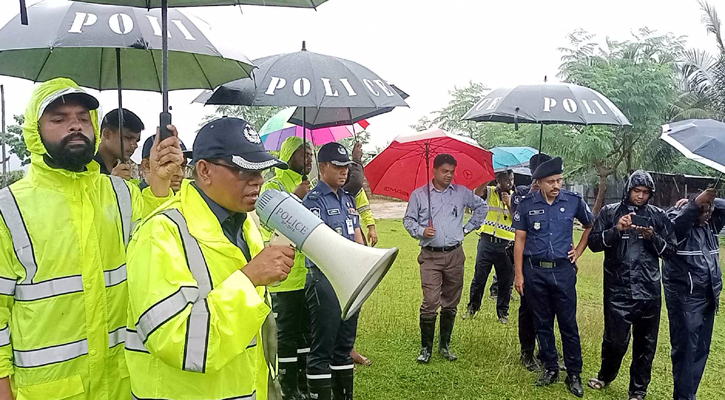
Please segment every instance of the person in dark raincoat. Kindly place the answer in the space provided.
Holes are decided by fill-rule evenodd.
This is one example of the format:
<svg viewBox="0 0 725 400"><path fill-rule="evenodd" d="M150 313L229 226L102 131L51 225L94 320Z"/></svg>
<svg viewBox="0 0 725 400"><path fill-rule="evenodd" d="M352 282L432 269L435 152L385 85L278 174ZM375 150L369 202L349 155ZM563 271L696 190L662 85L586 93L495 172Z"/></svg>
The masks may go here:
<svg viewBox="0 0 725 400"><path fill-rule="evenodd" d="M590 379L589 386L594 389L601 389L607 386L617 377L622 360L628 349L630 340L633 335L632 358L630 373L629 400L642 400L646 395L651 378L652 365L657 345L661 308L661 279L659 258L668 259L675 255L677 244L672 224L663 210L648 203L655 193L654 181L647 171L637 170L629 177L623 195L622 201L605 206L598 215L589 236L589 248L594 252L604 252L604 330L601 368L596 378ZM645 226L638 226L633 219L634 215L645 218L650 222Z"/></svg>
<svg viewBox="0 0 725 400"><path fill-rule="evenodd" d="M680 209L675 208L669 211L678 243L676 257L663 263L663 280L669 320L671 347L671 357L673 365L674 387L673 399L678 400L695 400L698 388L709 353L715 314L717 310L722 286L722 277L719 258L719 243L717 235L725 225L725 199L717 198L715 189L708 189L689 202L681 201L677 205L685 205Z"/></svg>

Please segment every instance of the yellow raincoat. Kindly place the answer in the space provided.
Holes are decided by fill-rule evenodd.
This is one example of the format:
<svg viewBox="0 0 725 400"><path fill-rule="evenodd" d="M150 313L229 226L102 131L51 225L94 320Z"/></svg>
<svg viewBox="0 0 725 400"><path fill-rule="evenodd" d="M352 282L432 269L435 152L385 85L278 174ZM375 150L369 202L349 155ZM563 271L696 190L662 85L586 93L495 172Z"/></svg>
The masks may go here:
<svg viewBox="0 0 725 400"><path fill-rule="evenodd" d="M129 305L126 356L131 374L132 392L137 398L187 400L244 399L267 400L269 367L276 371L276 354L268 354L269 364L265 361L265 350L275 353L274 347L263 348L262 327L274 322L270 315L269 299L264 287L255 287L241 270L247 263L242 251L227 239L217 219L196 188L186 180L174 199L144 221L135 231L128 252L128 271ZM247 218L242 228L252 257L256 256L264 247L260 233L251 218ZM276 329L268 333L276 338Z"/></svg>
<svg viewBox="0 0 725 400"><path fill-rule="evenodd" d="M123 355L127 303L125 249L132 222L140 219L167 199L154 197L149 188L141 194L135 185L128 185L119 178L112 179L99 173L99 165L92 161L82 173L48 167L43 157L46 152L38 131L41 106L45 100L63 90L81 90L72 80L55 78L36 87L26 111L23 135L31 155L31 164L26 177L0 192L0 356L0 377L10 376L17 400L82 399L103 400L128 399L130 390L127 370ZM97 110L91 112L97 150L100 140Z"/></svg>

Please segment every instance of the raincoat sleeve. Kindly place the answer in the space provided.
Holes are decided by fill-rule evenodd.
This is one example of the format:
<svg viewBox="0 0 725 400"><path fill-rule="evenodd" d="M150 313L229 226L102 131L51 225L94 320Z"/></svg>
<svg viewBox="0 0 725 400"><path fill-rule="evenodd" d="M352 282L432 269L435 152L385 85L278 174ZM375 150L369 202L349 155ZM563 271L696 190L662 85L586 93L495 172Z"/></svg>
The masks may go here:
<svg viewBox="0 0 725 400"><path fill-rule="evenodd" d="M469 189L461 186L459 188L466 191L465 196L465 206L469 208L473 211L473 215L464 226L464 232L471 232L479 228L484 223L488 210L488 204L479 196L475 195L475 193Z"/></svg>
<svg viewBox="0 0 725 400"><path fill-rule="evenodd" d="M137 330L142 338L146 337L145 345L149 352L172 367L185 370L185 354L206 354L202 370L191 370L198 372L219 370L247 349L256 344L256 338L270 310L252 283L241 270L237 270L222 282L214 287L205 299L199 297L198 285L190 270L178 228L171 220L160 215L150 219L138 229L129 247L127 264L130 320L135 321ZM187 341L192 305L202 302L203 306L200 311L205 311L209 321L201 326L202 333L206 327L206 348L194 348L195 341ZM199 329L191 329L198 334Z"/></svg>
<svg viewBox="0 0 725 400"><path fill-rule="evenodd" d="M669 219L664 211L658 210L656 214L653 215L654 227L654 235L650 240L646 240L645 243L647 247L661 258L668 260L675 257L677 249L677 240L672 222Z"/></svg>
<svg viewBox="0 0 725 400"><path fill-rule="evenodd" d="M412 237L418 239L424 239L423 233L425 229L418 220L420 203L418 193L420 192L414 191L410 197L403 221L404 226Z"/></svg>
<svg viewBox="0 0 725 400"><path fill-rule="evenodd" d="M372 212L371 208L370 203L366 194L365 190L360 190L355 197L355 201L357 208L361 221L361 225L366 227L375 225L375 221Z"/></svg>
<svg viewBox="0 0 725 400"><path fill-rule="evenodd" d="M687 238L691 229L696 222L699 216L699 208L694 200L687 203L679 212L672 221L677 240L678 243Z"/></svg>
<svg viewBox="0 0 725 400"><path fill-rule="evenodd" d="M610 207L605 207L599 213L594 222L593 227L588 236L588 246L592 252L601 252L608 248L615 247L621 239L621 233L617 228L616 214L614 209Z"/></svg>
<svg viewBox="0 0 725 400"><path fill-rule="evenodd" d="M136 185L131 182L126 182L131 192L133 213L132 220L134 221L138 221L151 214L154 210L173 197L173 192L170 188L168 197L156 197L150 187L147 187L142 190Z"/></svg>
<svg viewBox="0 0 725 400"><path fill-rule="evenodd" d="M0 290L0 379L13 374L13 369L12 356L13 358L12 346L10 342L10 321L14 300L13 294L16 280L21 277L22 267L15 261L14 257L13 242L3 221L0 225L0 284L2 284L2 290Z"/></svg>
<svg viewBox="0 0 725 400"><path fill-rule="evenodd" d="M351 193L356 194L363 188L364 180L364 173L363 166L357 162L353 162L353 163L349 165L348 172L348 177L344 186L343 185L343 189Z"/></svg>

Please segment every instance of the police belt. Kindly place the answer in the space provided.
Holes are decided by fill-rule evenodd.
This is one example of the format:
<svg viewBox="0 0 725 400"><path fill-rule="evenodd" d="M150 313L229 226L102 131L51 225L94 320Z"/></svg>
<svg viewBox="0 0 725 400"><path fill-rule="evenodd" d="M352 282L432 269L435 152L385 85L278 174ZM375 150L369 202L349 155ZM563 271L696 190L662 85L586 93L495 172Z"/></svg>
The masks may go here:
<svg viewBox="0 0 725 400"><path fill-rule="evenodd" d="M538 267L547 269L551 269L561 267L571 266L572 264L570 260L565 258L566 259L558 259L553 261L549 260L543 260L531 258L526 258L526 263L533 267Z"/></svg>
<svg viewBox="0 0 725 400"><path fill-rule="evenodd" d="M449 252L454 250L461 246L461 241L457 244L452 246L441 247L425 246L423 248L430 251L435 252Z"/></svg>
<svg viewBox="0 0 725 400"><path fill-rule="evenodd" d="M511 242L511 240L509 240L501 238L485 233L481 233L480 236L481 239L488 242L502 244L507 244Z"/></svg>

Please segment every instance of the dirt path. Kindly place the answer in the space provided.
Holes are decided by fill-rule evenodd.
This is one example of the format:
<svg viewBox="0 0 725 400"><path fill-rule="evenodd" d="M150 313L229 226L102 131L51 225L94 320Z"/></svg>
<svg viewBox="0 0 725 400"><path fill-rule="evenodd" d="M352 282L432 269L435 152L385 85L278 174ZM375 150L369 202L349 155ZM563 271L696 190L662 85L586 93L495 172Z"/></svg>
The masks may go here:
<svg viewBox="0 0 725 400"><path fill-rule="evenodd" d="M407 202L400 202L378 201L374 200L371 204L373 215L375 219L403 219L407 206Z"/></svg>

